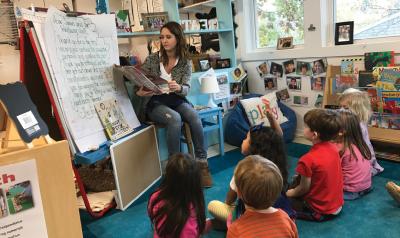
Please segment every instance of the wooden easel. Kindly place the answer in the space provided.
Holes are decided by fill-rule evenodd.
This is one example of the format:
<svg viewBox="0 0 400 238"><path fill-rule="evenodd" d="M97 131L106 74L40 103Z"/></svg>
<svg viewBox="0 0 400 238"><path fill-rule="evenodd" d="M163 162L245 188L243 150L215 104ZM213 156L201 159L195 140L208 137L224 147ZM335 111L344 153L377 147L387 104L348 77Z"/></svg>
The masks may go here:
<svg viewBox="0 0 400 238"><path fill-rule="evenodd" d="M7 109L0 100L0 154L1 154L24 148L29 148L29 149L34 147L34 142L28 143L24 143L23 140L19 137L17 132L13 132L15 128L11 119L8 115ZM35 144L39 145L46 144L44 143L50 144L55 141L48 135L42 137L44 138L39 138ZM9 141L17 141L19 145L9 146Z"/></svg>
<svg viewBox="0 0 400 238"><path fill-rule="evenodd" d="M72 175L70 153L67 141L54 142L49 135L41 136L30 143L25 143L19 135L16 126L10 117L4 104L0 100L0 166L8 166L29 160L35 160L44 216L48 237L56 237L65 238L74 237L81 238L82 234L74 183ZM18 141L17 146L11 145ZM29 218L24 222L29 224Z"/></svg>

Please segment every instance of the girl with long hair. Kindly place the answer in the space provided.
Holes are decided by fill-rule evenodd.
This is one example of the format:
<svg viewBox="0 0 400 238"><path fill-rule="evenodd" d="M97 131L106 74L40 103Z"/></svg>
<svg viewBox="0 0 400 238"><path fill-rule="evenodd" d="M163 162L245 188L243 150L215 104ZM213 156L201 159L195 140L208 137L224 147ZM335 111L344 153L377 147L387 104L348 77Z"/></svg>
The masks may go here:
<svg viewBox="0 0 400 238"><path fill-rule="evenodd" d="M341 109L339 113L342 125L342 129L338 144L339 148L339 153L341 157L341 161L343 180L344 200L354 200L370 192L372 188L371 185L371 170L372 168L369 160L371 159L371 153L366 143L363 139L359 121L357 116L349 110Z"/></svg>
<svg viewBox="0 0 400 238"><path fill-rule="evenodd" d="M200 179L201 173L198 164L189 154L178 153L170 157L166 167L165 175L160 186L151 196L148 203L148 214L154 227L154 237L171 237L175 238L182 237L199 237L204 231L206 221L204 203L204 197Z"/></svg>

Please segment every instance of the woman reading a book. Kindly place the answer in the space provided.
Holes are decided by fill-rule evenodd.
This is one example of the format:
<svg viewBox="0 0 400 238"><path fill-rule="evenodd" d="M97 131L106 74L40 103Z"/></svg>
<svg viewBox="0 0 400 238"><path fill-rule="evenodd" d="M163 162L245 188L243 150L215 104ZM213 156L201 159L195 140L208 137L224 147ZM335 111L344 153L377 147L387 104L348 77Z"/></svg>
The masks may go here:
<svg viewBox="0 0 400 238"><path fill-rule="evenodd" d="M188 93L190 88L189 82L191 77L192 65L188 57L187 45L183 33L182 27L177 22L168 22L160 29L160 40L161 44L160 51L149 55L142 66L142 68L167 80L168 81L169 93L156 95L154 92L145 90L142 86L136 91L136 95L141 97L142 100L139 115L140 119L150 120L166 127L167 144L170 155L180 152L180 144L182 121L187 122L190 127L196 158L202 169L202 183L204 187L211 187L212 181L208 168L207 157L207 152L204 143L204 137L202 123L196 111L185 97Z"/></svg>

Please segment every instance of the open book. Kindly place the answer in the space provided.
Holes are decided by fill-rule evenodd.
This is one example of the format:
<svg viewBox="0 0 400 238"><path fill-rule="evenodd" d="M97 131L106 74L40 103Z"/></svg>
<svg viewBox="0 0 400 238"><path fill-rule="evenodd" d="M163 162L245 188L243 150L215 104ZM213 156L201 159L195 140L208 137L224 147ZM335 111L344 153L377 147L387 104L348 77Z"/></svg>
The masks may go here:
<svg viewBox="0 0 400 238"><path fill-rule="evenodd" d="M117 70L121 71L124 76L130 81L134 84L139 87L143 86L145 90L153 91L156 94L162 94L169 93L169 90L168 81L156 75L152 74L149 72L138 66L116 66L115 64L114 69Z"/></svg>

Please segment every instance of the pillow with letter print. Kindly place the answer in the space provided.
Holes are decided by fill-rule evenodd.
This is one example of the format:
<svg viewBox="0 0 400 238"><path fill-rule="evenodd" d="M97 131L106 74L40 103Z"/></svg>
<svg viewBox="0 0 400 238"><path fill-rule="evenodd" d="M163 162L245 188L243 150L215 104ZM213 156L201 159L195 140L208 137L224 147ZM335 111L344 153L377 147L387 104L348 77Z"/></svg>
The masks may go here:
<svg viewBox="0 0 400 238"><path fill-rule="evenodd" d="M281 124L288 121L288 120L283 114L278 106L277 100L275 92L272 92L267 94L260 97L255 97L247 99L244 99L240 101L246 113L246 115L251 126L257 125L263 122L265 126L270 126L266 113L269 104L269 106L275 118L279 124Z"/></svg>

